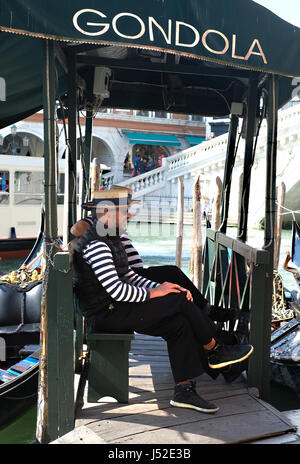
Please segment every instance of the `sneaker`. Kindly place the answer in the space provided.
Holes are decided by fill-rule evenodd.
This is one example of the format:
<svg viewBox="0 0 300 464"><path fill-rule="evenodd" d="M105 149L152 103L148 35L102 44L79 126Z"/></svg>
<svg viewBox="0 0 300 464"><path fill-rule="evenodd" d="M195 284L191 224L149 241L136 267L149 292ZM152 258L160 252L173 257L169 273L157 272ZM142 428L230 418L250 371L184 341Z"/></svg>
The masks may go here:
<svg viewBox="0 0 300 464"><path fill-rule="evenodd" d="M169 401L171 405L177 407L194 409L195 410L206 413L214 413L218 411L219 407L207 401L200 397L196 391L196 385L194 381L189 382L191 383L185 384L176 384L175 389L173 400Z"/></svg>
<svg viewBox="0 0 300 464"><path fill-rule="evenodd" d="M253 345L222 345L217 342L215 346L212 350L208 351L208 364L210 368L215 369L223 368L232 364L239 363L243 361L249 357L253 351Z"/></svg>

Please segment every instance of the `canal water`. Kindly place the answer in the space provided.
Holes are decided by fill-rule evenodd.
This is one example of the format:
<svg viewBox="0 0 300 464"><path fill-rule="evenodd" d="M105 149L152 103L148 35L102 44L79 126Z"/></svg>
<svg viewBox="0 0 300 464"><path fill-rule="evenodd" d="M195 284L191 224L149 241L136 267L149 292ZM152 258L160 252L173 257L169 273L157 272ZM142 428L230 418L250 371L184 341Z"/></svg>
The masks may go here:
<svg viewBox="0 0 300 464"><path fill-rule="evenodd" d="M167 224L143 224L129 223L128 230L128 234L132 239L137 249L143 258L145 267L156 265L160 265L175 264L176 250L176 226ZM0 444L30 444L35 443L36 407L30 407L30 409L20 418L6 428L0 431ZM271 385L271 394L269 402L277 409L281 411L296 409L300 409L300 398L291 391L275 384ZM192 226L185 226L184 231L182 261L182 269L189 276L189 269L190 251L192 235ZM281 267L287 253L291 248L291 230L283 230L282 234L280 266ZM248 243L255 247L263 247L263 242L264 232L259 230L249 230ZM8 272L19 267L23 260L4 260L0 262L0 273ZM297 288L296 287L293 277L288 273L279 268L286 286L290 291ZM227 234L235 238L237 229L229 228ZM205 230L203 230L203 241L205 236Z"/></svg>

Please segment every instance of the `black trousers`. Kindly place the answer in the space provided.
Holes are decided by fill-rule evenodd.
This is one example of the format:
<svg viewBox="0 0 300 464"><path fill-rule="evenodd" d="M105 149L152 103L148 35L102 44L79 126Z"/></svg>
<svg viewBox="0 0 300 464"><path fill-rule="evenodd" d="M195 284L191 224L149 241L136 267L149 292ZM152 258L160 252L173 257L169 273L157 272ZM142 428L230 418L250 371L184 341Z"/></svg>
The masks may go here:
<svg viewBox="0 0 300 464"><path fill-rule="evenodd" d="M127 333L133 331L138 333L161 337L166 340L169 354L170 363L175 383L197 377L203 373L203 367L207 367L207 360L202 346L208 344L215 335L216 326L197 305L187 300L185 292L172 293L160 298L154 298L142 303L114 303L114 310L99 311L98 315L89 319L88 323L91 330L105 332Z"/></svg>
<svg viewBox="0 0 300 464"><path fill-rule="evenodd" d="M189 290L193 297L194 303L202 309L206 306L208 302L197 288L193 283L179 267L172 265L168 265L164 266L154 266L147 268L134 268L134 272L146 278L155 282L160 283L168 282L175 283Z"/></svg>
<svg viewBox="0 0 300 464"><path fill-rule="evenodd" d="M134 271L142 276L158 283L162 283L166 281L175 283L189 290L193 297L193 303L203 310L208 303L208 302L203 295L181 269L174 265L166 265L164 266L154 266L147 268L135 268ZM236 338L233 333L223 329L223 324L218 324L216 329L215 336L219 342L229 345L236 344ZM204 366L206 370L213 378L217 375L208 368L204 360Z"/></svg>

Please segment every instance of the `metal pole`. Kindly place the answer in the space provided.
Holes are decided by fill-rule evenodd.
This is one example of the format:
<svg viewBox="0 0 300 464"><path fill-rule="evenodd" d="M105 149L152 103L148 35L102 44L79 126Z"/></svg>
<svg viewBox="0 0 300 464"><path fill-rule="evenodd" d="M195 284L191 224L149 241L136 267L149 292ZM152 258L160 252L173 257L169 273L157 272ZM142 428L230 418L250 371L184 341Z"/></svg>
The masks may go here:
<svg viewBox="0 0 300 464"><path fill-rule="evenodd" d="M248 217L249 198L250 190L251 172L253 164L254 158L253 148L258 103L258 91L257 80L254 76L249 79L249 84L247 104L247 126L246 133L245 152L244 165L242 189L241 202L239 206L240 211L240 215L238 227L238 234L237 238L246 241L247 239Z"/></svg>
<svg viewBox="0 0 300 464"><path fill-rule="evenodd" d="M76 74L76 57L74 53L70 52L68 55L68 76L69 74L68 83L68 134L70 151L69 156L69 212L69 228L76 222L77 200L77 178L76 180L77 172L77 136L76 132L77 122L77 97ZM69 240L73 238L72 237L69 229Z"/></svg>
<svg viewBox="0 0 300 464"><path fill-rule="evenodd" d="M184 210L184 185L183 176L178 177L178 192L177 215L177 226L176 249L176 264L180 269L182 265L182 258L183 236L183 232Z"/></svg>
<svg viewBox="0 0 300 464"><path fill-rule="evenodd" d="M92 111L87 111L86 114L85 133L84 152L83 156L84 174L83 178L82 199L82 203L88 200L89 193L90 175L90 169L92 149L92 137L93 119L93 115ZM85 215L87 212L85 209L84 211Z"/></svg>

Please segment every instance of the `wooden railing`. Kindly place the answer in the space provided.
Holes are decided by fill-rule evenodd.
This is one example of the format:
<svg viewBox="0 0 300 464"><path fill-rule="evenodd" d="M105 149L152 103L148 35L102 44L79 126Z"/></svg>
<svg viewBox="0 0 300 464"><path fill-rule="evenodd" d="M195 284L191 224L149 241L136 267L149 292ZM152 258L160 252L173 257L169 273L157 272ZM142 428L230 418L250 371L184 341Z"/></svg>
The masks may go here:
<svg viewBox="0 0 300 464"><path fill-rule="evenodd" d="M254 248L243 242L229 237L219 232L207 229L204 257L203 284L202 292L210 303L227 308L236 308L243 312L243 318L249 321L249 331L246 335L245 339L254 346L254 351L249 360L248 373L248 386L257 387L262 397L267 396L269 387L269 367L272 304L269 297L270 292L265 291L272 274L269 270L270 256L268 251ZM234 326L228 329L233 330Z"/></svg>

